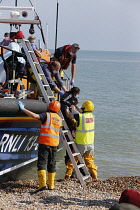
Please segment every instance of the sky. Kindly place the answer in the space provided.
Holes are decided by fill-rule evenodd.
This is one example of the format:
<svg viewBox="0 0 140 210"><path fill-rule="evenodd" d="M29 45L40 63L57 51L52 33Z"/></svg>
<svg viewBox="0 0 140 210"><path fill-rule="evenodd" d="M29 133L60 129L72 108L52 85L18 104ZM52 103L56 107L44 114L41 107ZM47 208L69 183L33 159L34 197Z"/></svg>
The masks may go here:
<svg viewBox="0 0 140 210"><path fill-rule="evenodd" d="M42 22L43 27L45 32L45 36L48 42L48 49L55 49L55 42L56 20L56 15L57 1L59 5L57 37L57 47L64 46L62 45L69 44L78 43L81 50L121 51L136 52L140 52L140 0L30 0L34 5L37 12ZM29 0L19 0L19 5L30 6ZM14 5L15 0L3 0L0 6L8 5L9 1ZM26 31L24 35L28 35ZM37 33L36 37L40 36ZM47 28L47 24L48 26L48 31Z"/></svg>

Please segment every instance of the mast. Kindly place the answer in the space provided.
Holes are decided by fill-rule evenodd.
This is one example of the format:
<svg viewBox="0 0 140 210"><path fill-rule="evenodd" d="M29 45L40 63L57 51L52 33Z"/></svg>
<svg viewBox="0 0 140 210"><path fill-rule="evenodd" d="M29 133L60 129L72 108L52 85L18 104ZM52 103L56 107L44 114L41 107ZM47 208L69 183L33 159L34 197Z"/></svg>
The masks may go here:
<svg viewBox="0 0 140 210"><path fill-rule="evenodd" d="M55 51L57 47L57 34L58 20L58 9L59 5L58 0L57 1L57 6L56 19L56 30L55 43Z"/></svg>

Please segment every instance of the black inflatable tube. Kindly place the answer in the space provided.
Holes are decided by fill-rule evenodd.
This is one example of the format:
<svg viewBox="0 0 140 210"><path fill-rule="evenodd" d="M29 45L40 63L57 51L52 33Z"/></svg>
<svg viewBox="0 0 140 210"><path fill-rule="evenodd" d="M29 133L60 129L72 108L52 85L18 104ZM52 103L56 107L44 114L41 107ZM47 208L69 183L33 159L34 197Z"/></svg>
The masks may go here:
<svg viewBox="0 0 140 210"><path fill-rule="evenodd" d="M6 98L2 98L1 100L0 98L0 117L17 116L28 116L23 112L21 111L18 105L18 103L19 99ZM22 101L25 106L25 108L35 113L39 114L47 111L47 104L42 101L38 100L24 99L19 100Z"/></svg>

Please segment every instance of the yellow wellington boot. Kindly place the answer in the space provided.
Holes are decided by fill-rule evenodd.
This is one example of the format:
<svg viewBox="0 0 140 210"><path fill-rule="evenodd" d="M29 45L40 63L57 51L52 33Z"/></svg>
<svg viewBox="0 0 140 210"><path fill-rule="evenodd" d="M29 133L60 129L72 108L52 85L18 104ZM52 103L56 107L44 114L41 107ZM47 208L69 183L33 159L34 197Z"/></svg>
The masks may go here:
<svg viewBox="0 0 140 210"><path fill-rule="evenodd" d="M94 164L94 156L92 155L87 155L85 154L83 155L85 160L86 165L89 169L91 175L93 179L98 179L97 175L97 171L98 167Z"/></svg>
<svg viewBox="0 0 140 210"><path fill-rule="evenodd" d="M65 179L69 179L71 177L74 167L71 161L69 160L68 159L66 166L66 168Z"/></svg>
<svg viewBox="0 0 140 210"><path fill-rule="evenodd" d="M53 173L49 173L48 171L48 188L49 190L53 190L54 188L54 182L56 173L55 172Z"/></svg>
<svg viewBox="0 0 140 210"><path fill-rule="evenodd" d="M38 172L38 176L39 188L34 192L32 194L36 193L40 191L47 190L46 183L46 170L39 170Z"/></svg>

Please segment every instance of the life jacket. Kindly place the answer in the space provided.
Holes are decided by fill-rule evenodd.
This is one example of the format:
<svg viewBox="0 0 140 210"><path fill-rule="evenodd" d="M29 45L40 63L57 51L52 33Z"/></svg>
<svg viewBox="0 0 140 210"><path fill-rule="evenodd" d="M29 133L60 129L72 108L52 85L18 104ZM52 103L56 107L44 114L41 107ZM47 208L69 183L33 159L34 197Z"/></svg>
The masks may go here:
<svg viewBox="0 0 140 210"><path fill-rule="evenodd" d="M84 113L79 113L79 124L77 128L76 129L75 142L78 144L86 145L87 144L93 144L94 142L94 115L90 112L86 112Z"/></svg>
<svg viewBox="0 0 140 210"><path fill-rule="evenodd" d="M62 127L62 120L57 113L51 113L47 112L46 115L47 113L47 119L45 123L41 125L41 130L40 135L39 144L43 144L51 146L58 146L59 142L59 139L60 127Z"/></svg>
<svg viewBox="0 0 140 210"><path fill-rule="evenodd" d="M62 50L62 55L63 56L59 57L58 61L60 62L62 69L67 69L69 67L70 63L70 62L74 56L75 55L71 55L69 56L71 57L67 58L68 51L71 46L72 45L65 45L63 51Z"/></svg>

